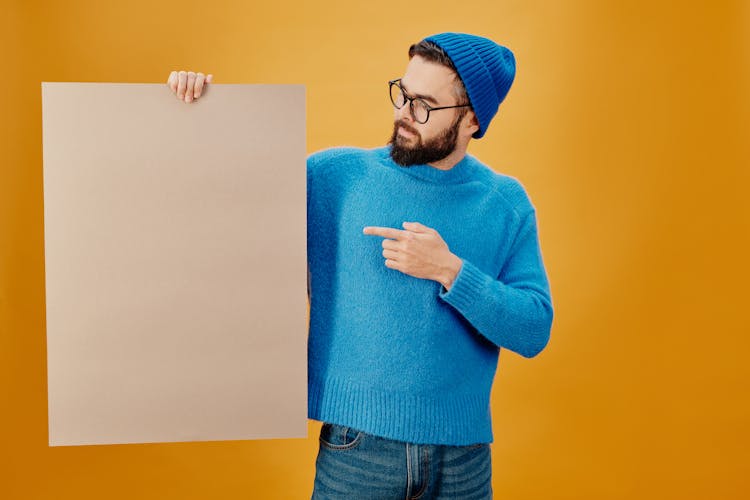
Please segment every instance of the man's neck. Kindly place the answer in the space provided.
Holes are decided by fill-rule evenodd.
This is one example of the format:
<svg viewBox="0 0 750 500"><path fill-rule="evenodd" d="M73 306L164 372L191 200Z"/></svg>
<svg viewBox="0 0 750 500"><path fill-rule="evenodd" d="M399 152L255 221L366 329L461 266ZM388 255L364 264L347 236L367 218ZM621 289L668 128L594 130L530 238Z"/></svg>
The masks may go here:
<svg viewBox="0 0 750 500"><path fill-rule="evenodd" d="M449 170L452 168L462 160L466 154L466 147L461 147L457 146L448 156L438 161L429 163L427 164L431 166L440 170Z"/></svg>

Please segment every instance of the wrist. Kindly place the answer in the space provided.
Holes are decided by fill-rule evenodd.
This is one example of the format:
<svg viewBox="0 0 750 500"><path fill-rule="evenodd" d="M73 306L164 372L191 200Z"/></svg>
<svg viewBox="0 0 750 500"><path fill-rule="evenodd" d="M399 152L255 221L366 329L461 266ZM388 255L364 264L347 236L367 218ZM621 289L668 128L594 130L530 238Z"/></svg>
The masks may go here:
<svg viewBox="0 0 750 500"><path fill-rule="evenodd" d="M446 290L450 290L455 280L463 265L462 259L451 253L444 267L440 277L438 280Z"/></svg>

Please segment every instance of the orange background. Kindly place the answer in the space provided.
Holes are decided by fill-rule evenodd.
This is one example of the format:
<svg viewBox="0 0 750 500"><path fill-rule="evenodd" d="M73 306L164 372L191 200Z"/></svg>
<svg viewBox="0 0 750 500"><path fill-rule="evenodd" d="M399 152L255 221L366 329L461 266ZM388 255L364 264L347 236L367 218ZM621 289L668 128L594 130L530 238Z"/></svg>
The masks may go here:
<svg viewBox="0 0 750 500"><path fill-rule="evenodd" d="M216 83L303 83L308 87L308 151L335 145L378 146L390 135L392 115L385 82L403 74L409 44L437 31L466 31L488 36L511 47L518 60L518 78L487 135L469 149L493 168L521 179L537 207L541 240L556 310L551 342L543 354L529 361L505 350L494 387L494 488L497 499L730 499L750 496L750 438L748 289L750 244L750 151L746 145L750 128L750 5L746 2L584 1L363 2L133 1L17 1L3 1L0 16L3 79L0 103L0 402L0 499L107 499L306 498L311 493L319 423L310 422L308 439L48 448L47 430L41 115L41 81L163 82L172 68L214 72Z"/></svg>

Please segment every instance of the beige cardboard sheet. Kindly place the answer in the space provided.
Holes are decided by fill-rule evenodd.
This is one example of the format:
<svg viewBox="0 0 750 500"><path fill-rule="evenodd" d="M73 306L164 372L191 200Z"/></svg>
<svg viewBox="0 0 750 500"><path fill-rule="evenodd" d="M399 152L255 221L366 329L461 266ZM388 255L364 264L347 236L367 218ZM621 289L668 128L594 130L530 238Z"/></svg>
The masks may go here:
<svg viewBox="0 0 750 500"><path fill-rule="evenodd" d="M188 105L177 100L165 84L42 83L49 430L49 445L69 445L306 437L306 347L307 335L305 113L304 87L295 85L212 85L201 99Z"/></svg>

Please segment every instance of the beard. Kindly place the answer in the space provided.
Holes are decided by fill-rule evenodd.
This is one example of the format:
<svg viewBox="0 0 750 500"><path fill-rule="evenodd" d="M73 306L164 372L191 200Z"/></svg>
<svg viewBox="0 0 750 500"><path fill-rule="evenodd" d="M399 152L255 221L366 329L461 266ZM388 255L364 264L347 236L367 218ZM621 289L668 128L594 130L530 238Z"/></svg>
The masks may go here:
<svg viewBox="0 0 750 500"><path fill-rule="evenodd" d="M432 163L443 159L449 155L455 150L460 122L464 115L464 110L456 119L452 125L443 131L436 137L424 142L418 131L403 121L394 123L393 133L388 143L391 147L390 155L394 162L403 167ZM408 145L407 139L397 133L400 127L411 133L416 141L415 145Z"/></svg>

